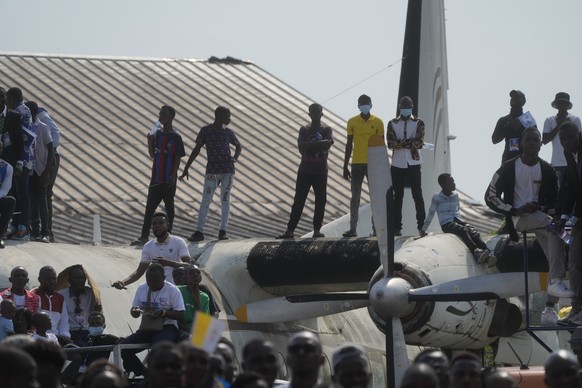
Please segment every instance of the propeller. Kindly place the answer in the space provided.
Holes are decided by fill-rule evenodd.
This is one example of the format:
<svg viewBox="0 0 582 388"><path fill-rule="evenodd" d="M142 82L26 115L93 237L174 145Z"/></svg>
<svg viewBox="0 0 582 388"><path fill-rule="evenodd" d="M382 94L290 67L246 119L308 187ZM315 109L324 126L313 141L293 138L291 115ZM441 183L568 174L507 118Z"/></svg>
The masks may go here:
<svg viewBox="0 0 582 388"><path fill-rule="evenodd" d="M524 295L523 273L503 273L465 278L414 289L407 280L394 276L394 227L387 214L393 214L393 198L389 159L383 136L378 135L370 137L368 151L368 171L373 221L378 241L383 277L370 286L368 293L336 293L301 295L281 297L253 302L238 308L235 313L238 320L244 322L263 323L310 319L360 308L371 306L376 314L384 320L386 337L386 355L393 358L392 362L387 362L387 376L392 376L393 380L387 382L390 387L398 386L408 366L408 359L402 323L400 318L411 312L414 302L425 302L493 300L514 296ZM545 281L540 273L529 273L530 292L540 291Z"/></svg>

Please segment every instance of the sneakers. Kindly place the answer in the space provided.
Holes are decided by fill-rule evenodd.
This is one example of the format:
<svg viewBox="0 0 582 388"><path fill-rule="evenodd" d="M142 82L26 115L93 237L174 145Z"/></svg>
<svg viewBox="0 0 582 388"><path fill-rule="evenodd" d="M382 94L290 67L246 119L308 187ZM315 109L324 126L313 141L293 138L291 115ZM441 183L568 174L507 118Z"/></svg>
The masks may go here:
<svg viewBox="0 0 582 388"><path fill-rule="evenodd" d="M541 318L540 322L541 326L556 326L558 321L559 317L554 308L550 307L545 307L541 314Z"/></svg>
<svg viewBox="0 0 582 388"><path fill-rule="evenodd" d="M394 232L394 236L402 236L402 232L401 229L396 229Z"/></svg>
<svg viewBox="0 0 582 388"><path fill-rule="evenodd" d="M576 315L575 315L569 319L568 323L577 326L582 326L582 311L578 311Z"/></svg>
<svg viewBox="0 0 582 388"><path fill-rule="evenodd" d="M418 229L418 233L421 238L427 236L427 232L421 229Z"/></svg>
<svg viewBox="0 0 582 388"><path fill-rule="evenodd" d="M566 284L560 279L556 278L551 280L548 286L547 291L549 295L561 298L570 298L574 296L574 292L570 290Z"/></svg>
<svg viewBox="0 0 582 388"><path fill-rule="evenodd" d="M229 239L229 238L226 231L224 230L220 230L218 236L218 240L225 240ZM196 233L198 233L197 231Z"/></svg>
<svg viewBox="0 0 582 388"><path fill-rule="evenodd" d="M42 242L43 243L50 243L50 237L48 236L42 236L38 241Z"/></svg>
<svg viewBox="0 0 582 388"><path fill-rule="evenodd" d="M569 313L563 318L558 320L557 323L560 325L569 325L572 320L577 316L580 315L580 319L581 317L582 319L581 311L580 309L573 307L572 307Z"/></svg>
<svg viewBox="0 0 582 388"><path fill-rule="evenodd" d="M7 229L6 232L6 236L7 238L11 238L14 234L18 232L18 228L17 228L12 224L10 224Z"/></svg>
<svg viewBox="0 0 582 388"><path fill-rule="evenodd" d="M202 232L198 231L197 231L193 233L187 240L191 242L197 242L202 241L204 240L204 236Z"/></svg>
<svg viewBox="0 0 582 388"><path fill-rule="evenodd" d="M286 231L280 235L277 236L276 239L287 239L294 238L294 233L288 230Z"/></svg>
<svg viewBox="0 0 582 388"><path fill-rule="evenodd" d="M478 264L482 264L486 263L488 258L489 258L490 252L488 249L484 249L476 248L473 253L475 260Z"/></svg>
<svg viewBox="0 0 582 388"><path fill-rule="evenodd" d="M15 234L12 235L11 239L21 241L28 241L30 240L30 236L27 229L25 225L19 225L18 230Z"/></svg>
<svg viewBox="0 0 582 388"><path fill-rule="evenodd" d="M357 237L357 235L356 231L352 230L349 230L345 232L341 235L344 237Z"/></svg>
<svg viewBox="0 0 582 388"><path fill-rule="evenodd" d="M137 239L131 242L130 241L130 246L144 246L147 241L147 239L144 239L140 237L140 238ZM49 239L50 241L50 238Z"/></svg>
<svg viewBox="0 0 582 388"><path fill-rule="evenodd" d="M312 238L321 238L325 237L325 235L319 231L314 231L313 234Z"/></svg>

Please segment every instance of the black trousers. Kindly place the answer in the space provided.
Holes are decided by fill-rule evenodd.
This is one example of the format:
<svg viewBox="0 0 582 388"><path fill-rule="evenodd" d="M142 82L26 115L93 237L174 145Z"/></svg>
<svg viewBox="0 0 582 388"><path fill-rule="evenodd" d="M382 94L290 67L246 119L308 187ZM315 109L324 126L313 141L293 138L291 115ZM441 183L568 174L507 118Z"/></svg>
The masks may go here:
<svg viewBox="0 0 582 388"><path fill-rule="evenodd" d="M57 152L54 155L54 160L53 164L51 168L50 176L50 180L47 189L47 195L48 217L48 228L50 237L54 237L52 228L53 220L53 209L52 204L53 190L55 182L57 177L60 164L60 156Z"/></svg>
<svg viewBox="0 0 582 388"><path fill-rule="evenodd" d="M148 239L149 237L153 215L161 201L164 201L165 210L168 218L169 228L168 232L171 232L175 213L174 206L174 200L176 189L176 185L170 186L165 183L163 184L154 185L149 187L143 225L142 226L141 239Z"/></svg>
<svg viewBox="0 0 582 388"><path fill-rule="evenodd" d="M288 224L287 229L291 231L295 230L302 214L307 197L312 186L315 197L315 204L313 220L313 228L318 231L322 226L325 210L327 190L327 175L316 175L312 174L298 173L296 182L295 195Z"/></svg>
<svg viewBox="0 0 582 388"><path fill-rule="evenodd" d="M16 202L15 198L11 196L8 196L0 198L0 239L2 239L2 235L5 233L14 211Z"/></svg>
<svg viewBox="0 0 582 388"><path fill-rule="evenodd" d="M421 165L412 165L405 168L391 167L392 182L394 191L394 226L396 230L402 230L402 211L405 181L407 178L409 181L416 211L417 229L422 229L426 215L424 202L422 194L421 181Z"/></svg>
<svg viewBox="0 0 582 388"><path fill-rule="evenodd" d="M41 177L34 171L29 181L29 191L31 202L30 221L31 231L31 235L35 237L40 237L49 236L48 220L49 216L48 203L47 186L42 184Z"/></svg>
<svg viewBox="0 0 582 388"><path fill-rule="evenodd" d="M481 238L480 235L473 226L457 219L455 221L451 222L441 225L441 228L444 233L449 233L454 234L460 237L471 252L474 252L476 248L487 249L487 245L485 243Z"/></svg>

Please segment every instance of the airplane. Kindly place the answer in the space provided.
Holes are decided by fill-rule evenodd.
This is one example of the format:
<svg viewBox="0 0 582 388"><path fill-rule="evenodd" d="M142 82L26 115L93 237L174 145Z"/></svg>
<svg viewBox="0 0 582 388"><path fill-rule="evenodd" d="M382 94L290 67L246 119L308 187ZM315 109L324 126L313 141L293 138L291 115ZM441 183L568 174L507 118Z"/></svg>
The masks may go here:
<svg viewBox="0 0 582 388"><path fill-rule="evenodd" d="M359 343L367 349L375 387L397 384L411 355L405 345L438 347L444 349L480 349L500 338L507 338L521 329L521 303L508 298L523 295L523 272L519 264L522 256L521 245L508 244L507 237L497 236L487 242L499 260L495 268L475 264L472 255L457 237L445 234L433 234L421 239L401 238L392 243L386 221L385 195L389 186L386 147L377 142L371 147L379 163L371 163L370 181L373 206L362 208L362 214L375 215L378 237L281 240L253 239L201 243L189 245L192 258L203 270L203 279L221 310L217 317L227 323L226 335L231 339L239 353L248 340L259 337L270 340L279 351L279 378L287 379L289 375L285 358L286 343L291 334L301 330L310 330L320 335L325 355L322 376L326 382L331 374L331 354L338 345L348 342ZM418 114L427 124L427 140L435 145L434 154L423 163L423 190L429 193L438 191L435 178L440 172L450 171L448 122L446 99L447 79L444 49L444 5L442 1L410 0L404 49L417 52L405 56L404 71L413 68L408 62L417 62L416 74L401 74L400 95L410 95L417 102ZM13 266L23 265L33 280L42 265L51 265L58 271L74 263L83 264L100 287L107 323L107 333L126 335L137 329L139 321L129 318L128 312L137 284L130 285L127 290L119 291L109 287L113 280L121 278L134 270L139 260L139 250L123 247L100 247L30 243L8 245L0 261L0 288L9 286L7 278ZM546 283L543 273L547 272L546 260L534 246L528 250L531 261L529 277L530 292L542 290ZM322 228L327 237L344 230L342 220ZM411 50L414 32L420 33L426 44L417 43L417 50ZM358 235L371 234L371 223L361 222ZM385 341L392 339L395 351L386 352ZM413 77L418 85L409 85ZM414 214L405 208L403 214Z"/></svg>

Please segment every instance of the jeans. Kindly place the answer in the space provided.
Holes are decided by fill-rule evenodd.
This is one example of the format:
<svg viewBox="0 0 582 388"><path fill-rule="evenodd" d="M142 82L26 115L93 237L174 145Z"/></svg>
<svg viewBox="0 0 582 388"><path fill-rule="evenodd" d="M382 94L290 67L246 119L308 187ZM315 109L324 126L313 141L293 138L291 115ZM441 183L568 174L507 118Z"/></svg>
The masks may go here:
<svg viewBox="0 0 582 388"><path fill-rule="evenodd" d="M351 189L350 212L350 231L356 231L358 221L359 217L359 211L361 195L361 190L363 182L364 177L368 178L367 169L367 164L352 164L351 175Z"/></svg>
<svg viewBox="0 0 582 388"><path fill-rule="evenodd" d="M313 230L318 231L321 229L325 212L327 181L327 175L321 175L298 173L296 182L295 195L293 204L291 210L290 218L287 226L287 230L294 231L301 217L310 188L313 187L315 199L315 203L313 221Z"/></svg>
<svg viewBox="0 0 582 388"><path fill-rule="evenodd" d="M426 215L424 201L422 194L421 181L421 165L411 165L406 168L391 167L392 182L394 191L394 226L395 230L402 230L402 211L405 179L408 178L410 183L413 198L415 205L417 225L417 229L422 229Z"/></svg>
<svg viewBox="0 0 582 388"><path fill-rule="evenodd" d="M135 344L146 343L153 344L162 341L166 341L175 342L178 338L179 332L176 326L171 324L169 325L164 325L163 329L159 331L145 331L139 330L124 339L120 344ZM123 362L123 369L128 372L133 372L136 376L140 376L144 374L145 367L136 355L144 349L128 349L120 351Z"/></svg>
<svg viewBox="0 0 582 388"><path fill-rule="evenodd" d="M199 212L196 230L202 233L204 228L210 204L211 203L215 192L219 185L221 189L220 197L221 209L221 217L220 230L226 230L227 228L230 211L230 196L235 174L208 174L205 178L201 202Z"/></svg>
<svg viewBox="0 0 582 388"><path fill-rule="evenodd" d="M144 240L149 238L149 232L151 228L153 215L163 199L164 202L166 214L168 218L169 227L168 232L171 232L175 213L174 206L174 200L176 189L176 185L171 186L165 183L154 185L149 187L145 213L140 239Z"/></svg>

